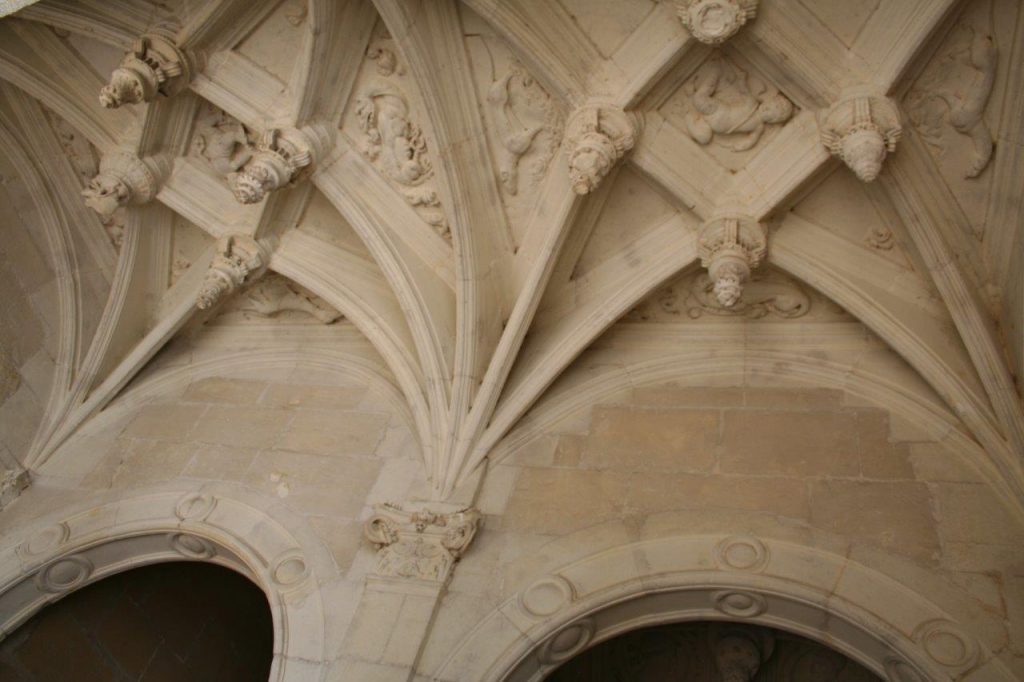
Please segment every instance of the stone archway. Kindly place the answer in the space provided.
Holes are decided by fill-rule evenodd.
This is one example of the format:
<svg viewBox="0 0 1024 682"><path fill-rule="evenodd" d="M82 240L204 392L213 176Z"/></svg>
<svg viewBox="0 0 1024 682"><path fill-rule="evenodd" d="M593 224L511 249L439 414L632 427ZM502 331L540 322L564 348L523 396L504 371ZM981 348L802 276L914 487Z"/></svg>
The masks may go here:
<svg viewBox="0 0 1024 682"><path fill-rule="evenodd" d="M982 613L951 614L916 591L882 573L838 554L791 543L746 536L703 535L646 540L610 549L546 572L508 599L478 624L436 671L429 671L431 680L449 682L468 680L514 682L535 681L591 646L637 628L681 621L732 621L764 625L815 640L847 656L890 682L911 682L965 680L1014 680L1012 674L957 619L985 619Z"/></svg>
<svg viewBox="0 0 1024 682"><path fill-rule="evenodd" d="M232 486L216 484L197 490L163 489L39 519L11 538L0 552L0 635L6 636L44 606L89 583L138 566L167 561L206 561L229 567L248 577L265 592L274 625L274 655L270 678L274 682L322 679L326 672L325 621L319 582L334 571L331 561L314 537L283 508Z"/></svg>

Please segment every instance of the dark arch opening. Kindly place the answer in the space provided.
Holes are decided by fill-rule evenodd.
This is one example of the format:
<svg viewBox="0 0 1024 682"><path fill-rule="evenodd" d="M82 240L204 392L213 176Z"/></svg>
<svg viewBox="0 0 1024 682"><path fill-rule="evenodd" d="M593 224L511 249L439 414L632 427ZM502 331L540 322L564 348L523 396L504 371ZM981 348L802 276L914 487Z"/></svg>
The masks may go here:
<svg viewBox="0 0 1024 682"><path fill-rule="evenodd" d="M696 682L880 682L878 677L849 658L812 640L777 629L741 624L710 622L686 622L637 629L605 641L581 653L563 664L546 679L550 682L663 682L667 680Z"/></svg>
<svg viewBox="0 0 1024 682"><path fill-rule="evenodd" d="M236 571L209 563L173 562L137 568L106 578L74 592L41 610L0 643L0 679L9 682L195 682L206 680L221 682L249 682L268 679L273 655L273 622L266 597L261 589Z"/></svg>

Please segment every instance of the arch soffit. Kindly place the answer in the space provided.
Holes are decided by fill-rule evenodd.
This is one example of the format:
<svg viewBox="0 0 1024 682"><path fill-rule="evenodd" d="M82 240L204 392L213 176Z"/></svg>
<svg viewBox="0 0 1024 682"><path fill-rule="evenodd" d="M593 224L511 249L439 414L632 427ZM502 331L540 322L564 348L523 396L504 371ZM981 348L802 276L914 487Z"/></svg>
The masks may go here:
<svg viewBox="0 0 1024 682"><path fill-rule="evenodd" d="M976 633L1000 631L998 623L952 586L907 561L901 569L910 576L901 581L839 553L789 542L743 535L668 536L625 544L544 570L475 625L435 671L424 671L432 681L443 682L471 679L489 682L539 680L563 662L593 645L636 628L689 620L723 620L753 623L790 631L814 639L847 655L890 682L973 680L1014 680L1012 673L992 655L991 643L980 640ZM544 548L546 556L573 554L577 534L558 539ZM922 591L940 581L942 606L923 596ZM920 586L919 591L906 586L909 582Z"/></svg>

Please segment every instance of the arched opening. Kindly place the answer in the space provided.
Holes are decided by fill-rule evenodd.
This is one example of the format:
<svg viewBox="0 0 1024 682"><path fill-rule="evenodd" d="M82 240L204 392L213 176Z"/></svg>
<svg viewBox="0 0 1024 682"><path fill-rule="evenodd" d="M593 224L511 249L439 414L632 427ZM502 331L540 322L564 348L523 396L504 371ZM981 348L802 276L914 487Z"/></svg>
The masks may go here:
<svg viewBox="0 0 1024 682"><path fill-rule="evenodd" d="M877 682L878 677L851 659L815 641L774 628L723 622L700 621L668 624L637 629L612 638L584 651L561 665L546 679L550 682L654 682L669 679L679 679L691 682L817 682L821 680L834 680L838 682Z"/></svg>
<svg viewBox="0 0 1024 682"><path fill-rule="evenodd" d="M0 678L11 682L51 680L111 681L216 680L223 682L247 682L268 678L272 664L274 633L270 609L264 592L256 584L236 571L212 563L170 562L141 567L109 576L75 591L42 609L0 643Z"/></svg>

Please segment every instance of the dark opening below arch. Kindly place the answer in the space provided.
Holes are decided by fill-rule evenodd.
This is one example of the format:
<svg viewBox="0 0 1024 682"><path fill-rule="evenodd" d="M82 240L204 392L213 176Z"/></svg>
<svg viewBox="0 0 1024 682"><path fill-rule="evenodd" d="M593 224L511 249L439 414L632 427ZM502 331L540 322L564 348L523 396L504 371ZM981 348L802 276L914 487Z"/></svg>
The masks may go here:
<svg viewBox="0 0 1024 682"><path fill-rule="evenodd" d="M730 682L737 680L762 682L880 682L875 675L847 657L807 638L767 627L719 622L686 622L637 629L607 640L581 653L563 664L547 678L548 682Z"/></svg>
<svg viewBox="0 0 1024 682"><path fill-rule="evenodd" d="M0 680L7 682L179 682L250 682L268 679L273 655L273 622L263 590L235 571L208 563L174 562L141 567L111 576L74 592L39 612L0 643Z"/></svg>

